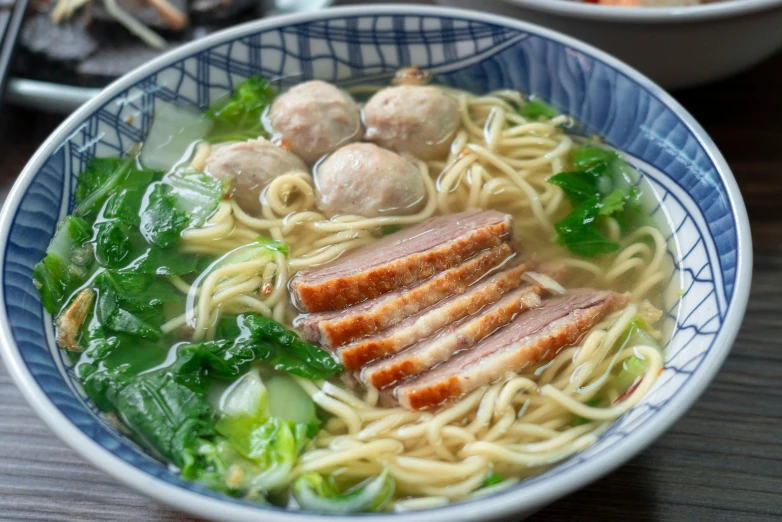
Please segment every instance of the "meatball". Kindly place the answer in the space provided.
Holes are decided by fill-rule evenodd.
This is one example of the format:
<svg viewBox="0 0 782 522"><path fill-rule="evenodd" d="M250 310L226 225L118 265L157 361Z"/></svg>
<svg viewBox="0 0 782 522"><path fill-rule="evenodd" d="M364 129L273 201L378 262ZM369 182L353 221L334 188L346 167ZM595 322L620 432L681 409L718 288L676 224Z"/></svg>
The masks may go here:
<svg viewBox="0 0 782 522"><path fill-rule="evenodd" d="M253 140L220 144L213 147L205 163L205 169L208 174L219 179L230 178L233 198L245 212L259 216L262 208L261 195L264 188L277 177L290 172L309 171L308 167L294 154L278 147L263 138Z"/></svg>
<svg viewBox="0 0 782 522"><path fill-rule="evenodd" d="M339 214L348 214L375 217L383 215L406 215L415 213L423 207L426 190L418 168L410 159L370 143L357 143L345 146L333 153L318 165L315 177L318 209L330 217Z"/></svg>
<svg viewBox="0 0 782 522"><path fill-rule="evenodd" d="M447 155L451 143L459 127L460 119L458 102L441 89L433 86L409 85L402 85L384 89L375 94L365 105L363 114L366 127L366 139L401 153L409 153L421 159L434 159Z"/></svg>
<svg viewBox="0 0 782 522"><path fill-rule="evenodd" d="M269 120L275 136L284 140L285 146L311 165L325 155L334 151L342 145L357 140L361 137L361 123L359 107L347 93L328 83L318 80L301 83L278 97L271 106Z"/></svg>

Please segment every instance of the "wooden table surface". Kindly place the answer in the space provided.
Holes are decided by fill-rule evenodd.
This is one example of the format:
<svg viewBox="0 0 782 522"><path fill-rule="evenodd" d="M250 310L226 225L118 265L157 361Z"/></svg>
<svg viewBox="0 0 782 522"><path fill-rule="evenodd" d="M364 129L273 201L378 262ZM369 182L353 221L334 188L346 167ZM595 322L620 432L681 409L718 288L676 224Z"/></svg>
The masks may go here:
<svg viewBox="0 0 782 522"><path fill-rule="evenodd" d="M747 315L735 346L715 380L693 408L656 443L619 470L588 487L540 511L531 521L610 521L663 520L686 521L782 520L782 265L782 58L781 54L740 76L720 83L675 94L713 138L726 157L741 187L751 220L755 257L752 289ZM0 363L0 520L158 520L193 521L134 492L88 464L52 434L27 405ZM4 198L20 169L59 120L54 116L4 107L0 113L0 198Z"/></svg>

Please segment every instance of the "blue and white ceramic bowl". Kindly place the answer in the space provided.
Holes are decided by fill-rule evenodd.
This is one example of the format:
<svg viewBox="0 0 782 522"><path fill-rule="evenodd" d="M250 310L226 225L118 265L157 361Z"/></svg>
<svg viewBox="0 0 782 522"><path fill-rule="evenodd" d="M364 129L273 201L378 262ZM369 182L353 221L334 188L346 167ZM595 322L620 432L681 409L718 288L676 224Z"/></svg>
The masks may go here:
<svg viewBox="0 0 782 522"><path fill-rule="evenodd" d="M670 251L675 267L669 286L686 292L677 307L672 301L666 318L676 330L668 346L666 369L649 394L587 450L536 477L497 495L428 511L403 514L407 522L438 520L483 520L527 514L605 474L638 453L682 415L709 383L725 358L738 331L748 297L752 257L747 216L735 180L719 151L694 119L666 93L637 72L600 51L558 33L504 18L442 8L380 6L338 9L261 21L227 30L174 51L120 79L70 117L40 148L19 178L2 211L0 222L1 252L0 325L5 363L32 405L57 434L98 467L145 494L183 510L216 520L311 521L315 515L291 512L232 499L183 480L118 433L85 398L54 342L51 318L43 310L31 277L33 266L43 257L58 220L70 211L78 175L89 157L122 154L144 138L158 104L175 100L202 108L252 74L281 79L283 85L314 77L345 85L389 78L399 66L416 65L432 69L443 83L478 92L504 88L519 89L543 98L580 120L584 132L601 134L647 176L663 201L656 211L670 222ZM385 514L343 517L352 520L402 517Z"/></svg>

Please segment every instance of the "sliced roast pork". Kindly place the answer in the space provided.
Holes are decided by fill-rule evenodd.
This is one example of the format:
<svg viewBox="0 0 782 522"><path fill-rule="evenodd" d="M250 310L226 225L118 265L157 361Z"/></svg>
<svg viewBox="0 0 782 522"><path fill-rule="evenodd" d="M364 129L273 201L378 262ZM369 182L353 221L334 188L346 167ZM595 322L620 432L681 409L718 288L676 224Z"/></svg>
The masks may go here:
<svg viewBox="0 0 782 522"><path fill-rule="evenodd" d="M320 344L327 348L337 347L393 326L409 316L450 296L463 293L474 283L492 270L512 260L513 250L508 242L497 246L480 253L461 264L408 287L393 291L343 310L300 315L294 322L294 326L306 341Z"/></svg>
<svg viewBox="0 0 782 522"><path fill-rule="evenodd" d="M517 372L530 365L552 357L562 348L576 343L580 337L606 314L626 304L629 296L607 291L600 291L589 289L575 289L564 296L545 300L542 307L522 313L510 324L499 330L470 349L463 351L431 370L400 385L384 398L388 402L396 402L407 409L416 410L432 408L460 397L467 393L502 377L509 372Z"/></svg>
<svg viewBox="0 0 782 522"><path fill-rule="evenodd" d="M388 236L375 243L360 249L323 267L300 272L291 280L290 288L295 304L302 310L310 313L342 309L427 278L438 272L454 267L479 252L496 246L511 239L512 219L509 215L494 211L483 211L473 210L457 214L432 218L400 232Z"/></svg>
<svg viewBox="0 0 782 522"><path fill-rule="evenodd" d="M498 300L507 292L527 284L522 278L523 274L534 266L534 260L529 259L516 261L514 265L483 280L469 288L466 292L448 298L409 317L395 326L377 334L338 348L337 353L342 363L348 370L358 371L366 364L378 358L393 354L425 338L453 322L475 313L483 307ZM536 286L537 290L542 292L541 288Z"/></svg>
<svg viewBox="0 0 782 522"><path fill-rule="evenodd" d="M510 322L521 312L541 306L540 287L528 285L508 293L495 303L485 307L474 314L453 323L427 338L387 358L378 360L364 367L359 378L366 384L378 388L382 388L419 374L450 358L454 353L471 347L484 338Z"/></svg>

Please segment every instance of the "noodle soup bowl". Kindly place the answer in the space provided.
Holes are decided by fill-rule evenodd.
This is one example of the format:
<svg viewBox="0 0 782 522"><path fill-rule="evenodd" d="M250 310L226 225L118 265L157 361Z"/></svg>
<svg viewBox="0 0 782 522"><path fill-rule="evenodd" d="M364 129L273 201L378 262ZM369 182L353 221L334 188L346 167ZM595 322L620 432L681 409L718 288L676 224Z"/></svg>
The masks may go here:
<svg viewBox="0 0 782 522"><path fill-rule="evenodd" d="M351 520L398 518L410 522L437 520L485 520L523 516L613 470L647 446L685 412L710 382L729 351L743 318L751 276L751 247L747 217L736 183L723 157L703 130L675 100L638 72L593 47L547 29L505 18L445 8L378 6L288 16L235 27L177 49L121 78L67 119L40 148L20 176L2 210L2 280L0 300L0 328L4 361L24 395L51 428L90 462L126 484L162 502L206 518L236 521L299 521L328 518ZM665 349L665 368L647 396L578 454L508 489L442 507L404 513L340 516L296 512L227 497L184 479L136 445L98 412L76 381L70 361L55 345L52 318L44 312L31 276L34 265L43 258L58 221L71 211L79 174L90 157L124 154L143 140L158 106L173 102L204 108L252 74L277 79L282 87L313 77L347 86L388 81L399 66L416 65L431 70L440 83L478 93L514 88L542 98L580 122L574 133L600 135L644 175L660 202L648 210L670 229L664 238L671 269L664 275L665 297L664 326L671 334Z"/></svg>

